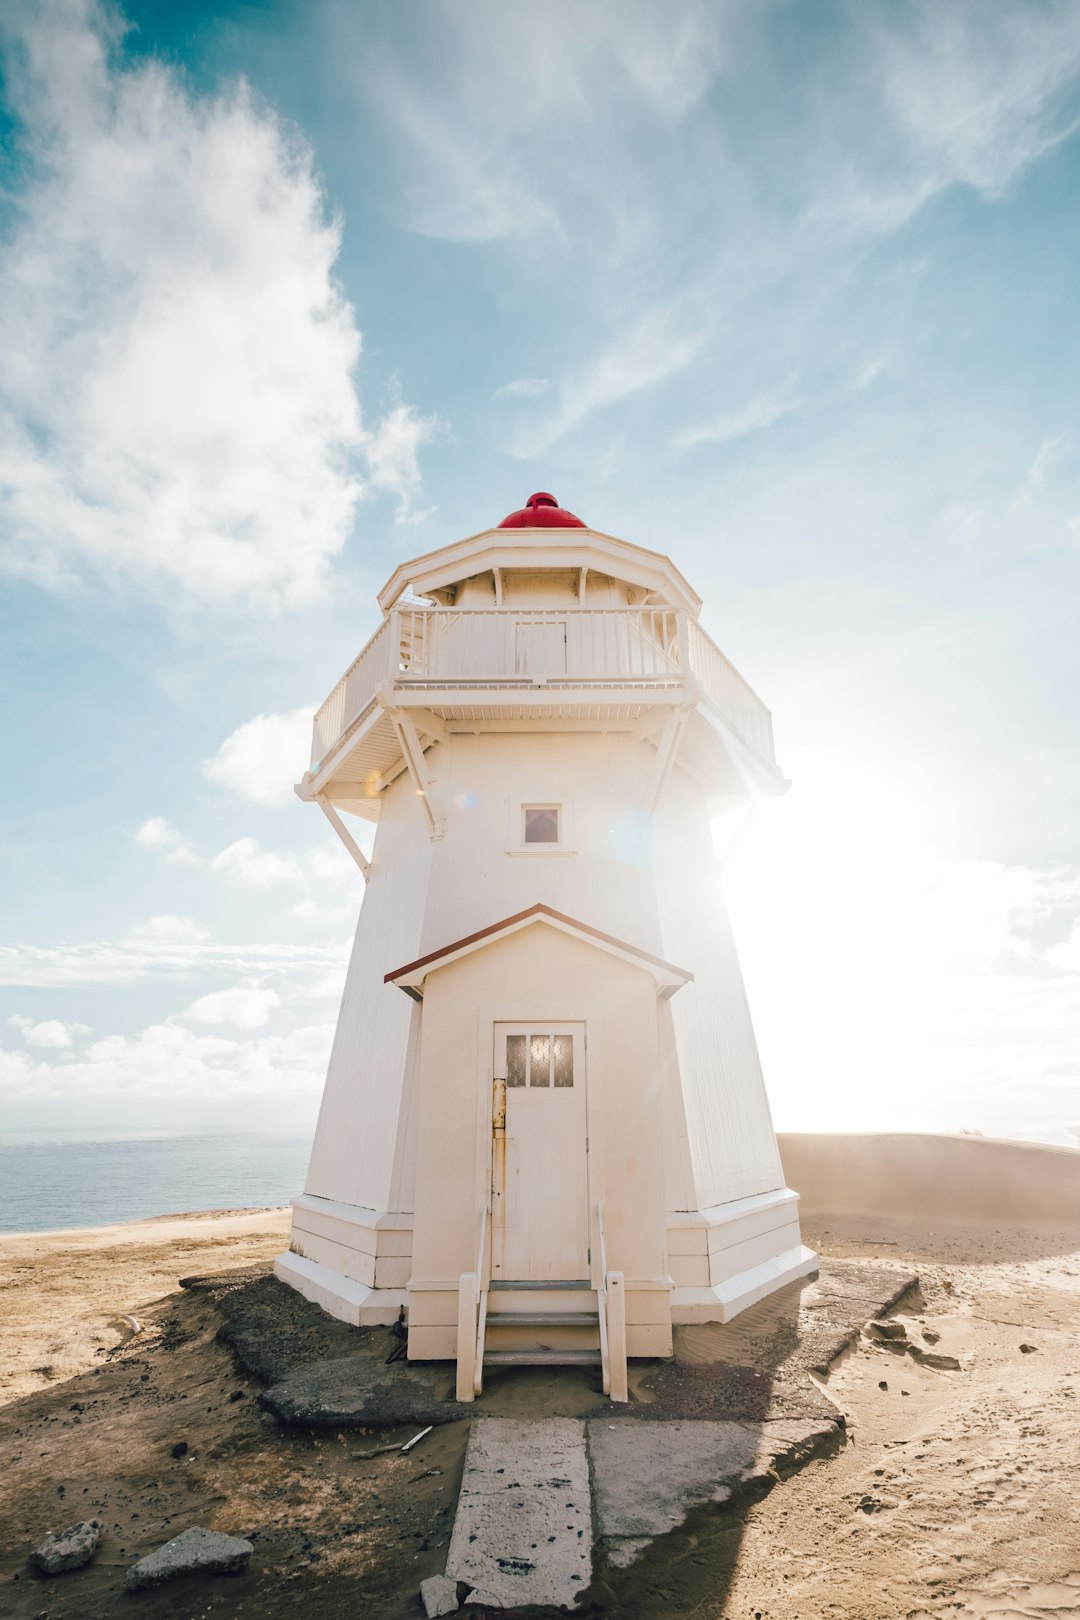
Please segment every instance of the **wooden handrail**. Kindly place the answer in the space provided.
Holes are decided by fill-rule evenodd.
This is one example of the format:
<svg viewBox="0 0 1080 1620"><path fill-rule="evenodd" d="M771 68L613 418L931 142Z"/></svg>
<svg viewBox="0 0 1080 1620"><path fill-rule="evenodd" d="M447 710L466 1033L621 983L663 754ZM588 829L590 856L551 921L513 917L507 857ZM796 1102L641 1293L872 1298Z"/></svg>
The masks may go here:
<svg viewBox="0 0 1080 1620"><path fill-rule="evenodd" d="M606 1266L606 1253L602 1203L598 1202L596 1206L596 1252L593 1268L594 1274L593 1279L597 1300L599 1339L601 1357L602 1391L605 1395L609 1394L611 1385L610 1349L609 1344L605 1288Z"/></svg>
<svg viewBox="0 0 1080 1620"><path fill-rule="evenodd" d="M609 1271L607 1266L606 1243L602 1203L598 1202L596 1208L599 1284L597 1294L602 1370L602 1389L613 1401L626 1402L628 1396L624 1276L621 1271Z"/></svg>

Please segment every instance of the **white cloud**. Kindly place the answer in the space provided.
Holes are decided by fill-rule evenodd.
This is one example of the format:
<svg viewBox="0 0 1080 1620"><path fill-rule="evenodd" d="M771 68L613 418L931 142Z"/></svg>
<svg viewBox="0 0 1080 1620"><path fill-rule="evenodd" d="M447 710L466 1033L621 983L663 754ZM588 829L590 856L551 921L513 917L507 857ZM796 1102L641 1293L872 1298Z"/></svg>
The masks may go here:
<svg viewBox="0 0 1080 1620"><path fill-rule="evenodd" d="M19 1029L26 1044L37 1048L64 1049L71 1047L76 1036L88 1033L90 1026L79 1023L65 1023L59 1020L44 1020L39 1022L21 1015L13 1015L8 1020L8 1024Z"/></svg>
<svg viewBox="0 0 1080 1620"><path fill-rule="evenodd" d="M307 987L306 995L312 999L321 999L340 1001L344 990L346 975L344 967L340 969L322 974Z"/></svg>
<svg viewBox="0 0 1080 1620"><path fill-rule="evenodd" d="M188 917L175 914L157 914L132 928L132 939L168 943L189 944L204 941L209 938L207 931Z"/></svg>
<svg viewBox="0 0 1080 1620"><path fill-rule="evenodd" d="M293 785L308 766L314 705L306 705L292 711L256 715L232 732L202 767L206 778L237 796L268 807L283 805L293 802Z"/></svg>
<svg viewBox="0 0 1080 1620"><path fill-rule="evenodd" d="M301 867L294 857L267 848L251 837L243 837L226 847L209 862L211 872L220 872L236 882L261 887L269 887L280 883L299 881L303 875Z"/></svg>
<svg viewBox="0 0 1080 1620"><path fill-rule="evenodd" d="M496 389L496 397L535 398L551 391L552 385L551 379L538 377L519 377Z"/></svg>
<svg viewBox="0 0 1080 1620"><path fill-rule="evenodd" d="M704 93L720 68L728 19L722 8L691 0L673 17L669 9L641 0L621 0L617 10L603 5L576 8L572 27L561 27L547 7L505 7L490 0L462 10L432 7L396 55L371 45L355 53L366 96L375 98L401 139L405 182L400 191L410 226L423 234L458 241L485 242L515 237L528 252L540 241L545 252L564 253L576 240L574 226L591 217L605 230L611 252L639 208L648 209L648 187L636 178L636 165L612 163L629 116L662 127L683 118Z"/></svg>
<svg viewBox="0 0 1080 1620"><path fill-rule="evenodd" d="M749 403L737 410L680 433L675 442L679 448L690 448L703 442L723 444L762 430L797 411L801 403L797 390L797 378L793 376L776 388L756 395Z"/></svg>
<svg viewBox="0 0 1080 1620"><path fill-rule="evenodd" d="M1069 442L1063 433L1049 437L1044 440L1032 462L1027 475L1028 482L1037 489L1043 488L1054 467L1060 460Z"/></svg>
<svg viewBox="0 0 1080 1620"><path fill-rule="evenodd" d="M338 969L347 961L351 942L345 938L300 945L291 943L223 943L196 936L144 933L145 925L126 940L43 946L24 944L0 945L0 985L54 989L77 985L116 985L163 979L186 978L209 972L239 976L279 975L287 982L312 972Z"/></svg>
<svg viewBox="0 0 1080 1620"><path fill-rule="evenodd" d="M344 883L355 886L363 881L353 858L337 837L313 847L308 859L308 868L314 878L335 884L338 891ZM361 833L359 842L370 845L370 835L366 837Z"/></svg>
<svg viewBox="0 0 1080 1620"><path fill-rule="evenodd" d="M31 1060L25 1053L0 1050L0 1092L11 1098L65 1097L79 1099L106 1096L188 1098L221 1098L270 1093L293 1096L318 1093L324 1078L334 1026L324 1024L298 1029L288 1034L241 1040L194 1032L169 1022L150 1026L133 1036L113 1035L91 1044L80 1058L56 1063Z"/></svg>
<svg viewBox="0 0 1080 1620"><path fill-rule="evenodd" d="M402 404L380 426L364 426L352 379L362 345L352 309L334 278L342 227L329 214L309 149L240 81L211 98L196 96L160 61L115 65L119 22L93 0L15 0L4 13L9 79L25 138L25 183L6 199L11 233L0 255L0 515L9 538L7 565L60 589L74 573L125 578L210 601L252 599L267 605L313 597L349 534L358 502L370 486L412 501L425 424ZM367 487L359 469L370 452L373 478Z"/></svg>
<svg viewBox="0 0 1080 1620"><path fill-rule="evenodd" d="M240 984L224 990L209 993L197 999L187 1010L185 1016L198 1022L212 1025L229 1024L245 1029L261 1028L268 1022L271 1011L280 1005L280 998L275 990Z"/></svg>
<svg viewBox="0 0 1080 1620"><path fill-rule="evenodd" d="M141 824L135 835L135 840L141 847L165 853L165 858L168 864L198 865L198 858L183 841L180 834L162 817L153 817Z"/></svg>
<svg viewBox="0 0 1080 1620"><path fill-rule="evenodd" d="M520 458L530 458L544 451L592 413L633 396L680 373L697 358L708 339L708 326L690 318L689 300L685 300L686 307L675 308L667 304L640 312L610 343L572 371L558 392L557 403L547 415L519 428L512 441L509 452Z"/></svg>
<svg viewBox="0 0 1080 1620"><path fill-rule="evenodd" d="M170 848L180 842L180 836L162 816L150 818L141 824L135 835L136 842L145 848L152 849Z"/></svg>
<svg viewBox="0 0 1080 1620"><path fill-rule="evenodd" d="M397 521L418 523L433 513L434 507L415 512L413 502L422 487L418 452L445 428L436 416L423 417L413 407L399 402L391 408L364 441L371 488L395 496L398 502Z"/></svg>

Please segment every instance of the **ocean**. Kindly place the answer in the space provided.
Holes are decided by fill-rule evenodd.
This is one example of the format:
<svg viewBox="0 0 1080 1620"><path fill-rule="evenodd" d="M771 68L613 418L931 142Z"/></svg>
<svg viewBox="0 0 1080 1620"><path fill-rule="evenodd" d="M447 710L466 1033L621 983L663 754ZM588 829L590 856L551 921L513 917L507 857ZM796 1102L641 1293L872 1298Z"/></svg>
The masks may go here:
<svg viewBox="0 0 1080 1620"><path fill-rule="evenodd" d="M0 1133L0 1232L46 1231L101 1225L168 1214L231 1208L281 1206L302 1191L312 1139L311 1130L202 1134L156 1133L111 1134L86 1132Z"/></svg>

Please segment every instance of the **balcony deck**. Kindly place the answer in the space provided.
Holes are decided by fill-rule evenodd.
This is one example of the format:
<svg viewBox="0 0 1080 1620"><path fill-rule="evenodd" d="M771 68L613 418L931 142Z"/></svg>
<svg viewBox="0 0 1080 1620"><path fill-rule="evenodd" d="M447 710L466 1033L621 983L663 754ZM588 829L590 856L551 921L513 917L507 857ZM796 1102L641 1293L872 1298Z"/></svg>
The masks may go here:
<svg viewBox="0 0 1080 1620"><path fill-rule="evenodd" d="M358 790L346 798L375 798L400 752L391 709L420 711L450 729L514 729L550 723L570 730L638 726L651 711L682 707L695 710L697 738L716 731L778 783L769 710L687 611L666 608L601 609L568 607L549 609L503 608L407 608L393 609L315 715L310 785L343 777Z"/></svg>

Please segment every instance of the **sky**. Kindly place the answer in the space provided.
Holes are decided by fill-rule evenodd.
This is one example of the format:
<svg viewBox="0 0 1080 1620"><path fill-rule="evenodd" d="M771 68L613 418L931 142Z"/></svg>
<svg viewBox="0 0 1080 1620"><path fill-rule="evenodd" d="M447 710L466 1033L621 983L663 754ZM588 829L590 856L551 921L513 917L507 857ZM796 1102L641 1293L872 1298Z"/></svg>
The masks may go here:
<svg viewBox="0 0 1080 1620"><path fill-rule="evenodd" d="M778 1129L967 1130L1080 1145L1080 634L1080 2L536 0L402 6L387 0L128 1L8 0L0 17L0 656L6 785L0 823L0 1127L223 1130L312 1123L363 884L323 819L291 791L307 763L310 714L379 623L374 594L400 561L496 523L535 489L549 489L592 526L670 554L704 598L703 624L770 706L790 792L766 805L723 871Z"/></svg>

